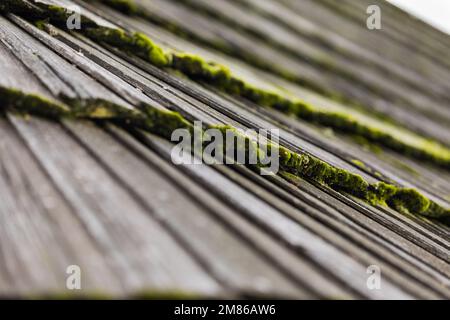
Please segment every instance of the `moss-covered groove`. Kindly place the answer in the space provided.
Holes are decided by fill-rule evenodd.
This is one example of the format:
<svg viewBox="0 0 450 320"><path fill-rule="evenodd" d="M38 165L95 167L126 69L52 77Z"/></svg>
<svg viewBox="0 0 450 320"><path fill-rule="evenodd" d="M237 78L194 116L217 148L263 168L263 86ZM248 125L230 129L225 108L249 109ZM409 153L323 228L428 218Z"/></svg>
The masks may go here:
<svg viewBox="0 0 450 320"><path fill-rule="evenodd" d="M371 141L381 142L385 145L404 152L431 160L449 167L450 160L434 158L424 150L410 149L399 141L382 132L365 127L345 115L319 111L300 101L292 101L275 94L253 86L236 77L224 66L207 62L200 57L185 53L165 51L144 35L137 33L128 33L119 29L112 29L98 26L88 20L89 27L81 31L87 36L132 53L160 67L173 68L196 80L206 81L229 93L241 96L259 104L276 109L289 114L293 114L305 119L363 136ZM383 182L370 184L360 176L344 169L335 167L311 155L295 153L285 148L269 144L268 149L279 147L279 158L282 175L286 178L302 178L322 184L338 191L343 191L375 205L387 205L400 212L407 212L450 223L450 209L444 208L414 189L397 186ZM175 129L183 128L193 130L192 124L176 112L158 109L148 105L141 105L139 109L132 109L102 100L87 101L58 97L59 103L37 95L24 93L17 89L0 87L0 96L4 102L1 107L11 110L55 118L73 117L80 118L114 120L126 123L136 128L143 129L169 139ZM59 25L65 17L65 9L53 6L46 6L47 13L52 13L47 18ZM20 5L21 10L16 12L35 19L39 15L33 8L30 16ZM248 137L243 137L247 142L244 147L246 153L249 144L254 142ZM212 126L221 130L234 129L229 126ZM11 6L7 6L7 10L15 12ZM256 147L258 153L264 152Z"/></svg>
<svg viewBox="0 0 450 320"><path fill-rule="evenodd" d="M138 12L138 8L136 4L132 1L126 0L98 0L101 2L107 5L127 14L137 14Z"/></svg>
<svg viewBox="0 0 450 320"><path fill-rule="evenodd" d="M359 98L344 94L335 89L323 85L316 81L300 75L278 65L259 58L250 51L238 49L225 43L204 38L174 22L169 21L145 10L138 10L127 14L138 16L164 28L180 37L190 40L202 45L222 52L228 55L244 61L248 64L259 69L306 88L339 103L377 118L382 121L400 124L399 121L386 113L363 103ZM307 64L312 64L323 72L338 74L354 87L359 87L367 93L375 94L394 104L399 103L409 108L413 108L424 116L439 122L443 120L435 112L420 108L408 95L392 96L395 92L387 87L382 88L379 84L364 81L338 64L332 63L327 59L311 56L305 57L289 47L261 32L257 32L253 28L234 24L231 18L226 18L220 13L200 5L189 0L180 1L207 16L211 16L226 24L231 25L236 29L249 34L257 39L262 39L275 49ZM113 8L120 9L117 5L109 3L105 3ZM133 1L127 0L128 4L138 7ZM383 75L388 74L385 70Z"/></svg>
<svg viewBox="0 0 450 320"><path fill-rule="evenodd" d="M96 41L107 44L145 60L158 67L174 69L196 81L205 82L223 91L236 96L242 97L262 106L274 109L286 114L296 116L301 119L314 123L330 127L334 129L354 136L361 137L371 142L391 149L413 158L427 161L436 164L450 170L450 149L437 142L419 136L402 129L401 137L406 132L416 138L420 138L419 143L409 143L404 141L412 139L403 139L384 130L377 125L372 125L360 120L349 114L339 111L328 111L322 108L318 108L295 97L286 97L277 92L257 87L236 76L225 66L217 63L205 61L202 57L188 53L165 50L145 35L138 32L130 32L117 28L111 28L100 26L85 17L82 30L75 30ZM49 20L53 23L65 28L66 21L69 15L65 8L52 5L39 4L39 11L32 8L25 10L23 5L12 5L20 2L7 0L6 10L37 21L36 16L42 15L41 19ZM125 5L121 2L129 2L130 7L135 7L132 1L118 1L122 4L115 4L115 7ZM106 1L108 5L116 1Z"/></svg>
<svg viewBox="0 0 450 320"><path fill-rule="evenodd" d="M447 225L450 221L450 210L442 207L429 199L414 189L396 186L382 182L371 184L364 180L361 176L340 168L335 167L311 155L295 153L277 145L269 144L265 147L270 151L274 148L278 148L281 175L289 179L289 177L302 178L322 184L338 191L343 191L368 202L373 205L387 205L400 212L407 212L443 221ZM3 101L2 108L22 113L33 114L59 119L69 117L75 118L98 119L117 121L138 129L142 129L158 135L170 140L172 132L176 129L194 130L193 125L178 113L166 110L162 110L149 106L141 106L141 110L134 110L104 101L96 100L91 101L73 100L68 100L61 97L62 102L55 102L37 95L24 93L16 89L0 87L0 97ZM250 159L249 153L255 150L260 157L266 148L260 148L250 137L242 136L244 143L236 146L247 155L245 159ZM232 130L237 135L242 134L233 127L226 125L208 126L208 128L220 129L225 136L227 130ZM248 165L254 170L264 167L262 164L255 165Z"/></svg>
<svg viewBox="0 0 450 320"><path fill-rule="evenodd" d="M138 9L137 5L132 0L125 0L129 7L136 8L133 10L121 9L121 5L112 0L96 0L113 8L121 11L126 14L139 16L149 21L170 31L183 38L194 41L203 45L222 52L226 54L242 60L257 68L278 76L284 79L302 86L331 99L353 107L358 110L364 110L366 113L368 109L359 102L334 90L324 87L316 82L297 75L286 69L281 68L267 62L248 52L242 50L238 50L222 43L204 39L196 34L185 29L173 23L160 18ZM384 114L371 109L370 112L381 119L392 120ZM318 62L318 66L324 69L336 67L325 61L321 63ZM279 49L289 53L299 59L299 55L284 47ZM257 33L250 33L257 38L267 40L265 35ZM218 15L213 17L221 20L222 16ZM310 64L311 60L300 58ZM350 78L349 72L341 71L346 73ZM208 10L205 14L211 14ZM376 90L372 87L372 91ZM352 79L355 80L354 76Z"/></svg>
<svg viewBox="0 0 450 320"><path fill-rule="evenodd" d="M282 52L308 64L312 64L323 73L330 73L337 74L341 77L352 82L353 85L369 92L373 92L387 100L393 100L387 91L374 83L368 83L353 73L335 63L333 63L326 59L318 57L302 55L292 48L273 38L268 36L263 32L252 27L238 24L231 18L210 8L204 6L192 0L177 0L182 4L206 16L214 17L225 24L232 26L236 29L248 34L258 39L262 39L271 46ZM276 74L291 81L298 83L316 92L348 105L349 103L354 107L367 111L368 108L358 102L343 95L337 92L326 89L320 85L285 71L280 72L277 70ZM411 106L411 102L403 97L396 96L396 100ZM369 111L380 117L389 118L384 114L378 113L374 110ZM246 61L252 63L256 60L250 56ZM142 10L133 14L144 14ZM245 4L239 4L245 7Z"/></svg>

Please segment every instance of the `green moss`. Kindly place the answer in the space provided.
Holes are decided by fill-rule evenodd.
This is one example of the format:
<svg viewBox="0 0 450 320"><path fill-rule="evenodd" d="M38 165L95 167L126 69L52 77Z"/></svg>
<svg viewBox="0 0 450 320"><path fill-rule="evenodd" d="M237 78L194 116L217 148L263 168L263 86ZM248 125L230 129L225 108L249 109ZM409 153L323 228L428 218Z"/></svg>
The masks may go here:
<svg viewBox="0 0 450 320"><path fill-rule="evenodd" d="M258 143L246 135L243 131L228 125L210 125L205 129L214 129L219 130L222 134L222 143L216 147L214 157L217 159L222 159L224 163L231 160L234 163L241 163L240 161L245 160L245 165L253 171L258 172L267 166L260 161L270 154L271 150L270 149L271 145L268 145L266 149L263 149L259 147ZM208 146L211 140L208 136L208 131L203 132L203 150ZM232 139L232 144L226 144Z"/></svg>
<svg viewBox="0 0 450 320"><path fill-rule="evenodd" d="M96 26L82 29L85 35L91 38L111 45L138 56L159 67L170 67L196 80L205 81L225 91L248 99L263 106L273 108L288 114L293 114L303 119L347 132L381 144L414 157L426 159L450 168L450 157L437 155L439 148L434 152L429 151L427 145L422 148L411 146L380 130L359 122L350 115L318 109L299 100L286 98L274 92L256 87L236 77L225 66L207 62L200 57L191 54L166 52L144 35L136 33L127 33L122 30ZM413 189L399 187L381 182L371 185L360 176L343 169L334 167L311 155L294 153L280 146L280 165L284 176L291 175L304 178L330 187L338 191L343 191L374 204L386 204L398 211L422 215L447 221L450 216L449 210L441 207ZM104 100L72 100L59 97L65 104L56 103L34 95L27 95L13 89L0 88L0 94L5 102L4 107L23 112L28 112L53 117L69 116L118 120L168 138L176 128L185 128L192 129L192 125L176 112L159 110L146 105L140 106L140 110L129 109ZM65 16L66 12L63 8L47 6L52 14L49 19L58 21ZM243 148L250 149L250 140L246 139ZM230 126L218 126L224 130ZM432 150L434 142L429 142ZM276 146L269 145L270 149Z"/></svg>
<svg viewBox="0 0 450 320"><path fill-rule="evenodd" d="M361 161L356 159L351 160L352 163L359 167L364 169L365 167L366 169L366 165Z"/></svg>
<svg viewBox="0 0 450 320"><path fill-rule="evenodd" d="M426 146L420 147L408 144L374 126L370 126L361 122L346 113L319 110L312 106L299 100L285 98L274 92L255 87L236 77L224 66L217 64L207 62L200 57L194 55L174 53L172 58L173 62L171 66L194 80L204 81L217 87L222 90L231 94L243 97L257 104L278 110L286 114L293 114L304 120L322 125L328 126L338 130L360 138L372 146L374 143L382 145L407 155L420 159L429 161L450 169L450 158L446 155L450 154L450 150L442 146L438 146L432 150ZM447 154L442 154L433 150L447 150ZM379 148L375 151L379 152Z"/></svg>
<svg viewBox="0 0 450 320"><path fill-rule="evenodd" d="M442 207L430 200L415 189L408 188L404 188L381 182L370 184L360 176L343 169L332 166L317 158L304 154L300 155L292 152L280 146L280 161L281 169L280 174L288 180L296 184L299 184L295 180L301 177L326 185L337 191L344 191L369 202L373 205L387 205L400 212L406 212L418 215L421 215L440 220L448 223L450 216L450 210Z"/></svg>
<svg viewBox="0 0 450 320"><path fill-rule="evenodd" d="M138 11L137 5L131 0L101 0L99 1L103 3L124 13L129 14L136 14Z"/></svg>
<svg viewBox="0 0 450 320"><path fill-rule="evenodd" d="M147 126L149 130L169 140L174 130L179 129L189 129L192 133L193 127L190 122L184 119L179 113L170 111L162 111L148 106L145 112L148 117L147 120Z"/></svg>
<svg viewBox="0 0 450 320"><path fill-rule="evenodd" d="M387 200L392 198L396 193L398 189L396 186L391 185L384 182L377 182L379 183L371 184L369 187L367 200L372 204L374 205L376 204L380 204L385 205Z"/></svg>
<svg viewBox="0 0 450 320"><path fill-rule="evenodd" d="M313 80L308 79L274 63L269 63L264 59L259 58L251 52L243 50L237 50L226 41L214 40L207 38L190 31L176 23L153 14L145 10L140 10L130 14L141 17L166 29L180 37L193 41L220 51L244 61L258 68L279 76L284 79L293 82L327 97L332 100L351 106L355 109L370 113L378 118L393 121L384 114L365 107L359 102L334 90L325 87ZM265 42L273 46L287 54L294 56L294 58L304 60L308 63L315 63L318 68L330 70L341 75L354 82L359 86L364 85L356 77L330 60L323 57L310 57L305 60L305 57L300 56L288 46L283 45L273 39L267 37L264 33L256 32L251 28L247 28L237 25L232 21L217 13L213 9L212 11L201 5L197 5L195 1L183 1L183 3L193 7L196 11L216 18L227 24L233 24L234 27L243 32L249 32L258 39L264 39ZM374 88L372 83L370 90L379 92L379 88Z"/></svg>
<svg viewBox="0 0 450 320"><path fill-rule="evenodd" d="M66 21L67 23L67 19L71 16L70 15L67 9L63 7L55 5L51 5L43 4L41 5L45 6L47 12L48 12L51 17L52 21Z"/></svg>
<svg viewBox="0 0 450 320"><path fill-rule="evenodd" d="M36 22L34 23L36 27L43 31L46 31L47 29L46 24L49 22L45 20L36 20L38 21L34 21Z"/></svg>
<svg viewBox="0 0 450 320"><path fill-rule="evenodd" d="M25 297L29 300L55 300L59 301L66 300L111 300L115 298L111 295L104 292L94 291L84 292L80 293L76 291L72 291L66 290L67 291L56 292L52 292L41 294L37 294Z"/></svg>
<svg viewBox="0 0 450 320"><path fill-rule="evenodd" d="M365 137L356 135L350 135L351 140L361 146L365 149L370 151L376 154L382 154L383 151L380 146L377 145L367 140Z"/></svg>
<svg viewBox="0 0 450 320"><path fill-rule="evenodd" d="M284 177L288 174L328 186L337 191L343 191L374 204L387 204L391 207L401 212L408 212L442 220L448 220L450 216L450 210L441 207L413 189L397 187L383 182L370 184L360 176L343 169L335 167L311 155L294 153L283 147L267 144L267 152L271 152L274 148L278 148L280 168ZM4 102L3 107L12 110L55 118L68 117L115 120L123 122L134 127L143 129L169 139L174 130L183 128L192 131L193 125L178 113L167 110L160 110L147 105L141 105L139 110L127 108L101 99L85 100L78 100L61 98L65 103L59 103L34 95L25 94L15 89L7 89L0 87L0 96ZM256 153L256 159L259 160L266 155L263 150L254 141L233 127L226 125L210 126L220 130L225 134L229 130L244 139L238 139L237 149L241 152L245 152L246 159L250 159L250 153ZM264 166L259 162L255 165L248 165L253 169Z"/></svg>
<svg viewBox="0 0 450 320"><path fill-rule="evenodd" d="M394 158L390 158L390 160L394 166L402 170L407 172L411 175L417 177L418 177L421 175L418 171L401 161Z"/></svg>
<svg viewBox="0 0 450 320"><path fill-rule="evenodd" d="M29 113L29 112L40 115L53 118L57 118L70 115L70 109L65 105L34 94L26 94L17 89L0 87L1 107L22 113Z"/></svg>
<svg viewBox="0 0 450 320"><path fill-rule="evenodd" d="M141 290L141 291L131 294L129 298L131 299L148 300L194 300L205 299L205 297L200 295L188 292L177 290L170 290L165 291L153 290Z"/></svg>
<svg viewBox="0 0 450 320"><path fill-rule="evenodd" d="M204 299L205 297L193 293L176 290L153 290L149 289L147 290L140 290L123 296L119 296L100 291L83 290L82 292L65 290L60 292L51 292L27 296L26 298L30 300L111 300L119 298L121 299L158 300L189 300Z"/></svg>
<svg viewBox="0 0 450 320"><path fill-rule="evenodd" d="M417 214L421 214L425 212L429 209L431 203L429 199L428 199L417 191L418 190L405 188L406 189L400 189L396 191L394 195L387 200L389 205L390 206L401 212L407 211L408 212Z"/></svg>
<svg viewBox="0 0 450 320"><path fill-rule="evenodd" d="M204 60L198 56L192 54L184 53L173 53L172 58L172 62L171 67L194 79L206 81L209 83L213 83L214 85L222 87L226 85L230 82L231 77L231 73L229 69L219 64L213 63L209 63Z"/></svg>
<svg viewBox="0 0 450 320"><path fill-rule="evenodd" d="M103 99L72 99L62 96L60 98L61 102L52 101L38 95L32 94L26 94L15 88L6 88L0 87L1 108L20 113L38 115L56 119L65 117L95 119L104 119L115 120L129 124L137 128L141 128L169 139L174 130L180 128L192 128L191 124L187 121L178 113L167 110L157 109L145 104L139 106L139 109L122 106Z"/></svg>
<svg viewBox="0 0 450 320"><path fill-rule="evenodd" d="M421 215L426 216L430 218L437 219L450 226L450 209L443 208L443 207L439 205L434 202L430 202L428 209L422 212Z"/></svg>
<svg viewBox="0 0 450 320"><path fill-rule="evenodd" d="M169 67L171 62L171 56L165 53L163 49L157 45L142 33L128 33L120 29L114 29L103 27L87 28L83 32L84 34L94 40L100 41L119 48L127 52L135 55L159 67Z"/></svg>
<svg viewBox="0 0 450 320"><path fill-rule="evenodd" d="M165 53L162 48L158 46L154 43L145 35L141 33L134 33L132 36L132 47L137 50L137 54L143 56L141 57L149 61L155 65L159 67L166 67L170 65L170 58L171 56Z"/></svg>
<svg viewBox="0 0 450 320"><path fill-rule="evenodd" d="M426 141L422 138L415 138L415 143L410 143L413 133L406 133L410 136L403 140L406 130L397 136L375 125L371 125L346 113L321 109L294 98L287 98L278 93L265 89L259 88L235 76L225 66L211 62L207 62L200 57L191 54L166 52L147 37L140 33L128 33L122 30L101 27L86 19L88 23L80 32L97 41L103 42L118 48L128 53L133 54L159 67L170 67L197 81L203 81L233 95L245 98L257 104L278 110L284 113L294 115L307 121L326 126L386 147L415 158L425 160L450 169L450 149L431 141ZM59 23L67 18L67 11L62 7L46 5L46 10L51 13L49 19L53 22Z"/></svg>
<svg viewBox="0 0 450 320"><path fill-rule="evenodd" d="M285 148L280 147L280 166L283 171L309 179L328 186L336 190L348 192L360 198L368 200L369 198L368 192L369 188L369 184L360 176L343 169L334 167L315 157L305 154L302 155L291 152Z"/></svg>

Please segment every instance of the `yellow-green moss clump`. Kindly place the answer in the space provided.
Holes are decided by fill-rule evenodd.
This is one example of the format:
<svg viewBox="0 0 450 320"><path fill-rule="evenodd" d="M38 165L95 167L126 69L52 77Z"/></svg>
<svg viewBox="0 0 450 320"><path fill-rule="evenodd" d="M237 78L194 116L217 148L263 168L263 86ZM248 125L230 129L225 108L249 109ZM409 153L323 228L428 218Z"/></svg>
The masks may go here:
<svg viewBox="0 0 450 320"><path fill-rule="evenodd" d="M266 149L271 152L272 148L278 148L280 167L284 175L288 174L297 177L301 177L327 186L338 191L343 191L374 204L386 204L396 210L447 221L450 216L450 211L433 202L414 189L402 188L382 182L370 184L360 176L343 169L335 167L315 157L305 154L294 153L285 148L269 144ZM41 115L53 118L73 117L80 118L113 120L125 123L136 128L141 128L170 140L173 130L183 128L192 131L193 127L191 123L175 112L157 109L147 105L140 106L139 110L130 108L99 99L89 100L61 99L64 103L54 102L33 94L26 94L15 89L0 87L0 97L3 102L2 107L11 110L26 113ZM243 136L242 143L236 146L246 154L246 159L250 159L249 152L256 152L256 159L263 157L264 153L249 137ZM242 134L233 127L226 125L210 126L220 130L226 135L227 130L232 130L235 135ZM257 167L264 167L260 163ZM248 165L254 169L255 165Z"/></svg>
<svg viewBox="0 0 450 320"><path fill-rule="evenodd" d="M231 73L229 69L219 64L213 63L209 63L195 55L186 53L172 53L172 62L170 66L186 75L195 80L207 81L208 83L212 83L217 86L222 87L228 84L231 78Z"/></svg>
<svg viewBox="0 0 450 320"><path fill-rule="evenodd" d="M1 103L0 108L11 111L26 114L32 114L55 119L66 118L107 119L126 123L134 127L146 130L164 137L170 139L172 133L175 129L184 128L191 130L192 125L176 112L154 108L148 105L141 105L139 109L122 106L103 99L69 99L66 97L59 97L59 101L53 101L44 97L34 94L27 94L15 88L10 88L0 87L0 99Z"/></svg>
<svg viewBox="0 0 450 320"><path fill-rule="evenodd" d="M414 212L412 213L422 214L427 211L430 207L431 201L414 189L402 189L397 191L393 196L388 199L388 204L392 207L401 212L403 211Z"/></svg>
<svg viewBox="0 0 450 320"><path fill-rule="evenodd" d="M55 101L52 101L43 97L33 94L26 94L17 89L0 87L1 107L10 109L18 112L31 113L53 118L58 118L64 116L68 116L70 113L70 109L65 105Z"/></svg>
<svg viewBox="0 0 450 320"><path fill-rule="evenodd" d="M448 225L450 221L450 210L442 207L429 199L416 190L409 188L404 188L381 182L370 184L360 176L343 169L334 167L317 158L305 154L301 155L293 153L280 147L281 175L289 181L294 182L298 177L302 177L330 187L337 191L343 191L368 202L373 205L387 205L397 211L404 213L406 212L439 220Z"/></svg>
<svg viewBox="0 0 450 320"><path fill-rule="evenodd" d="M245 98L259 105L275 109L287 114L294 115L304 120L333 128L345 133L361 137L371 142L379 144L412 157L432 162L450 170L450 150L436 142L431 141L415 136L411 133L406 139L413 137L416 143L406 143L399 138L394 136L391 132L385 132L376 126L363 122L351 115L341 112L318 109L297 99L288 99L277 93L254 86L234 76L227 67L216 63L208 62L196 55L174 52L172 56L170 66L196 81L203 81L228 93ZM405 135L405 130L398 135Z"/></svg>
<svg viewBox="0 0 450 320"><path fill-rule="evenodd" d="M126 32L122 30L100 27L90 22L89 27L81 30L85 35L98 41L106 43L138 56L159 67L171 67L196 80L205 81L229 93L244 97L263 106L270 107L301 118L360 136L415 157L433 161L450 168L450 150L442 148L444 155L439 156L440 147L435 147L432 151L407 144L387 133L359 122L351 116L341 113L321 110L295 99L288 99L276 93L256 87L234 76L225 66L207 62L200 57L184 53L166 52L143 34ZM447 223L450 221L450 211L440 206L413 189L399 187L382 182L370 184L360 176L343 169L335 167L313 156L294 153L280 146L279 154L282 173L285 178L300 177L322 184L339 191L343 191L374 204L386 204L401 212L408 212L441 220ZM172 132L178 128L192 129L192 125L180 115L174 112L143 106L136 110L121 106L102 100L69 100L59 97L64 103L53 102L35 95L26 95L14 89L0 88L0 96L6 103L2 106L17 111L55 117L74 116L72 117L100 118L123 121L130 125L150 131L169 139ZM52 13L48 18L60 23L66 9L53 6L45 6ZM14 7L19 1L8 1L2 8L23 14L23 6ZM225 130L228 126L218 126Z"/></svg>
<svg viewBox="0 0 450 320"><path fill-rule="evenodd" d="M383 205L387 205L400 212L405 212L437 219L447 223L450 217L450 210L442 207L429 199L415 189L398 187L387 183L381 182L370 184L360 176L343 169L334 167L315 157L304 154L300 155L292 152L284 148L280 148L280 165L285 177L289 178L289 174L305 178L328 186L337 191L343 191L365 200L374 205L378 204Z"/></svg>
<svg viewBox="0 0 450 320"><path fill-rule="evenodd" d="M95 40L108 44L126 52L137 56L158 67L175 69L196 81L204 81L228 93L245 98L257 104L278 110L284 113L296 116L307 121L323 125L389 148L415 158L428 161L446 168L450 170L450 149L436 142L426 139L406 130L390 126L370 119L366 116L356 116L343 111L329 110L308 104L294 97L287 97L279 93L258 87L233 75L227 67L216 63L206 61L198 56L185 53L165 51L142 33L129 33L117 28L110 28L99 26L84 17L84 28L78 31ZM39 4L41 8L45 9L47 14L46 18L62 26L67 16L66 8ZM23 13L23 7L15 4L22 1L8 1L9 5L4 6L6 10ZM34 16L30 12L27 16Z"/></svg>
<svg viewBox="0 0 450 320"><path fill-rule="evenodd" d="M88 28L84 30L84 34L93 39L119 48L127 52L135 55L149 62L158 67L168 67L172 64L170 62L171 56L165 53L162 48L158 46L150 39L145 35L141 33L128 33L120 29L114 29L102 27L98 27L94 28Z"/></svg>
<svg viewBox="0 0 450 320"><path fill-rule="evenodd" d="M99 1L103 3L124 13L129 14L135 14L139 11L136 5L133 1L129 0L101 0Z"/></svg>

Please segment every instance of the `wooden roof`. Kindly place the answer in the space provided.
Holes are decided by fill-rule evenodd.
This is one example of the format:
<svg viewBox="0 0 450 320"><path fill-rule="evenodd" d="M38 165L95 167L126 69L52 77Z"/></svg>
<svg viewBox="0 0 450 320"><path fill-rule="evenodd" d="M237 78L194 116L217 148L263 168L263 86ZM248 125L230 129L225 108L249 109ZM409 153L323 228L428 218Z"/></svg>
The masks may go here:
<svg viewBox="0 0 450 320"><path fill-rule="evenodd" d="M31 115L11 111L13 107L4 105L0 118L0 297L21 297L79 295L113 297L241 297L387 299L450 298L450 226L443 222L367 202L313 180L300 178L287 180L280 175L262 176L243 165L174 165L171 160L172 143L162 137L117 121L67 118L56 120L47 118L45 110L32 110ZM222 64L261 87L272 86L289 91L309 103L366 113L446 146L450 145L449 37L383 1L280 0L182 0L135 0L142 15L126 14L106 5L109 1L44 0L63 7L81 5L83 15L101 23L143 33L167 49L192 53ZM371 183L381 181L416 189L443 208L450 208L450 170L382 146L376 146L339 131L281 113L168 69L158 68L143 59L69 30L49 20L44 30L37 28L34 19L9 5L0 16L0 88L18 89L26 95L36 95L59 106L69 101L84 101L89 108L104 100L131 111L144 103L161 110L174 110L190 121L200 120L208 124L225 124L244 129L280 129L280 144L294 152L310 154L334 166L348 170ZM365 7L374 2L382 8L382 30L369 31L365 25ZM78 265L82 271L82 290L73 292L66 288L67 266ZM381 290L370 290L367 285L369 265L378 265L383 273ZM34 6L34 1L16 1Z"/></svg>

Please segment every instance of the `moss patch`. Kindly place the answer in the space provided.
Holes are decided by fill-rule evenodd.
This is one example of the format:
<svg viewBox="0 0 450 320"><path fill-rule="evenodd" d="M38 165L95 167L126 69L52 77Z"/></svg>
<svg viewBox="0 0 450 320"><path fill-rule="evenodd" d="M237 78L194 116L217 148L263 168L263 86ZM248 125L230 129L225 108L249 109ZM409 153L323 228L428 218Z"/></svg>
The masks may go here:
<svg viewBox="0 0 450 320"><path fill-rule="evenodd" d="M255 86L232 74L227 67L213 62L208 62L198 56L192 54L166 51L156 44L146 36L140 33L129 33L120 29L113 29L99 26L87 19L83 19L84 27L79 31L95 41L106 43L126 52L137 56L158 67L172 68L197 81L202 81L214 86L225 92L247 99L259 105L274 109L287 114L293 115L310 122L330 127L334 129L386 147L411 157L431 162L450 170L450 150L436 142L425 139L410 132L403 130L397 134L377 124L371 124L344 112L332 111L310 105L296 98L287 98L279 93ZM57 6L41 5L46 11L49 20L62 26L62 21L66 22L67 14L66 9ZM6 10L21 12L21 5L16 6L10 4ZM22 1L15 1L10 3L19 3Z"/></svg>
<svg viewBox="0 0 450 320"><path fill-rule="evenodd" d="M410 189L404 188L406 189L401 189L396 191L391 197L387 199L389 205L397 210L401 212L405 211L418 214L422 214L427 211L430 207L431 201L414 189Z"/></svg>
<svg viewBox="0 0 450 320"><path fill-rule="evenodd" d="M327 186L338 191L343 191L374 204L386 204L398 211L416 214L442 220L448 220L450 216L450 211L436 204L414 189L402 188L382 182L370 184L360 176L343 169L335 167L311 155L294 153L287 149L273 144L268 144L266 149L269 153L273 148L278 148L280 168L284 177L301 177ZM0 96L5 103L3 107L15 111L40 115L53 118L73 117L80 118L114 120L125 123L135 128L140 128L169 139L174 129L184 129L193 130L192 124L176 112L165 110L160 110L147 105L140 106L140 110L131 109L102 100L69 100L65 99L65 103L59 103L31 94L26 94L15 89L0 88ZM229 129L236 135L242 135L241 144L237 145L238 150L245 153L246 159L250 159L250 153L256 152L257 160L261 159L265 154L262 148L259 148L253 140L242 134L236 128L226 125L210 126L219 130L224 134L224 142L226 133ZM259 163L255 165L248 165L253 169L264 166Z"/></svg>
<svg viewBox="0 0 450 320"><path fill-rule="evenodd" d="M198 56L182 53L166 52L144 35L136 33L128 33L122 30L89 25L90 27L83 29L84 34L93 39L104 42L140 57L159 67L170 67L196 80L205 81L225 91L248 99L263 106L273 108L288 114L293 114L301 118L360 136L413 156L426 159L450 168L450 157L437 155L427 150L410 146L382 131L360 123L349 115L321 110L296 99L288 99L276 93L256 87L236 77L225 66L207 62ZM450 216L450 211L433 202L414 189L403 188L381 182L371 185L360 176L343 169L335 167L311 155L294 153L283 147L279 147L280 166L285 177L300 177L322 184L339 191L344 191L373 204L386 204L398 211L411 213L448 221ZM168 138L176 128L192 128L191 124L179 114L166 110L160 110L146 105L140 106L139 110L130 109L104 100L71 100L59 97L64 103L53 102L38 96L25 94L15 89L1 88L0 94L6 102L4 107L18 111L59 118L69 116L84 118L98 118L122 121L131 125ZM65 16L65 9L52 6L45 6L52 13L48 19L59 21ZM224 131L230 126L216 126ZM248 148L249 144L245 143L241 148ZM278 146L268 145L270 149ZM244 141L249 142L248 138Z"/></svg>
<svg viewBox="0 0 450 320"><path fill-rule="evenodd" d="M1 101L0 108L23 114L32 114L54 119L69 118L104 119L119 121L148 131L170 139L172 132L178 128L192 128L191 124L187 121L178 113L168 110L161 110L145 104L141 105L140 109L136 109L118 105L109 101L101 99L69 99L66 97L59 97L60 102L50 100L35 94L27 94L17 89L0 87L0 97Z"/></svg>
<svg viewBox="0 0 450 320"><path fill-rule="evenodd" d="M352 162L352 163L361 168L364 169L366 168L366 166L362 161L355 159L354 159L350 161Z"/></svg>
<svg viewBox="0 0 450 320"><path fill-rule="evenodd" d="M22 113L31 113L53 118L57 118L70 115L70 109L65 105L34 94L26 94L17 89L0 87L1 107L10 109L11 110Z"/></svg>
<svg viewBox="0 0 450 320"><path fill-rule="evenodd" d="M114 29L102 27L96 27L94 28L88 28L83 31L85 35L94 40L102 42L119 48L127 52L135 55L159 67L169 67L171 56L165 53L162 48L158 46L150 39L142 33L128 33L120 29Z"/></svg>
<svg viewBox="0 0 450 320"><path fill-rule="evenodd" d="M277 93L256 87L233 75L227 67L216 63L206 61L198 56L185 53L169 52L158 54L158 59L151 57L151 52L155 49L149 49L145 46L139 46L141 51L132 51L137 55L158 66L169 66L196 81L202 81L233 95L245 98L259 105L275 109L286 114L294 115L309 122L327 126L345 133L356 136L373 143L379 144L414 158L425 160L442 166L448 169L450 168L450 150L432 141L419 145L409 144L381 129L361 122L350 115L340 112L324 111L297 99L288 99ZM128 51L128 41L124 41L125 45L117 45ZM150 56L144 52L150 52Z"/></svg>
<svg viewBox="0 0 450 320"><path fill-rule="evenodd" d="M70 291L52 292L28 296L26 298L30 300L96 300L113 300L118 298L122 299L145 300L189 300L204 299L205 297L187 292L185 292L178 290L152 290L140 290L130 293L125 296L116 296L100 291L84 291L80 293Z"/></svg>
<svg viewBox="0 0 450 320"><path fill-rule="evenodd" d="M99 1L103 3L124 13L129 14L137 14L138 10L137 6L133 1L129 0L101 0Z"/></svg>

